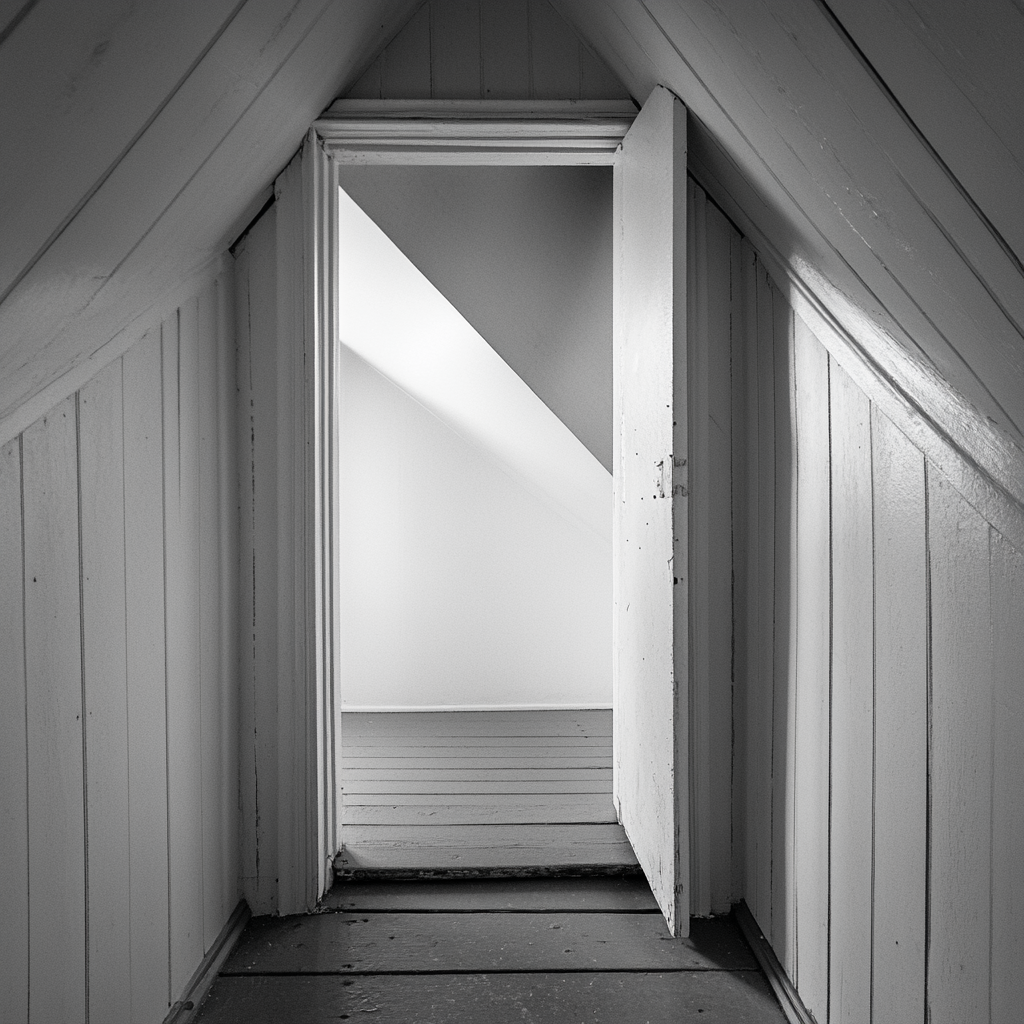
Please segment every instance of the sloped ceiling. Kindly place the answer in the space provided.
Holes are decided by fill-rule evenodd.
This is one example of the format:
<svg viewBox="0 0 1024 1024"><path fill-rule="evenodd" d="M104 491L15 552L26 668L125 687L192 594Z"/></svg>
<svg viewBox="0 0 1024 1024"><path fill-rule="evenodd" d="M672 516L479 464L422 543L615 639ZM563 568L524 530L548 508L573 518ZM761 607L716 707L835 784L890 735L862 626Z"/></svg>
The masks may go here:
<svg viewBox="0 0 1024 1024"><path fill-rule="evenodd" d="M1014 0L771 0L554 0L554 4L641 102L658 82L674 90L691 109L691 169L775 268L854 341L922 412L1021 498L1024 461L1024 78L1018 70L1024 43L1024 14ZM267 188L318 112L360 78L382 46L416 10L415 0L211 0L182 7L153 0L40 0L19 9L0 33L0 297L0 419L101 345L228 244L267 194Z"/></svg>

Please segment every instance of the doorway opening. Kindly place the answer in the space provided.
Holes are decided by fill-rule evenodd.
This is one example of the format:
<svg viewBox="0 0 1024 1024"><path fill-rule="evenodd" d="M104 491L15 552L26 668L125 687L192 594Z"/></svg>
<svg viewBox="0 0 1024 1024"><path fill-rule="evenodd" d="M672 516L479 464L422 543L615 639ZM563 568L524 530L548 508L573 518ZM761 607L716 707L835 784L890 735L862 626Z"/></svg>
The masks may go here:
<svg viewBox="0 0 1024 1024"><path fill-rule="evenodd" d="M342 870L619 870L637 865L613 808L611 731L612 179L610 167L339 167L340 377L342 780Z"/></svg>

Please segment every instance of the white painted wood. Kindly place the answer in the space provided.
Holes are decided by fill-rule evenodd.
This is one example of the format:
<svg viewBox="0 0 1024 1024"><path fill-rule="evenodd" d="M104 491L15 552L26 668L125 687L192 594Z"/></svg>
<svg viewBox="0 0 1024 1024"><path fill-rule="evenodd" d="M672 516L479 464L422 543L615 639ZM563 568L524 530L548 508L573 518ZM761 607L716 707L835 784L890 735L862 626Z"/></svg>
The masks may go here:
<svg viewBox="0 0 1024 1024"><path fill-rule="evenodd" d="M197 301L191 301L163 329L164 542L167 699L169 902L170 914L170 988L172 1002L178 998L203 955L203 904L201 740L198 580L198 508Z"/></svg>
<svg viewBox="0 0 1024 1024"><path fill-rule="evenodd" d="M1024 557L992 530L990 559L994 674L994 709L992 821L992 946L991 975L992 1001L991 1016L993 1021L1011 1021L1024 1000L1024 984L1019 967L1024 950L1024 879L1020 868L1024 861L1024 806L1019 795L1024 791L1024 697L1021 681L1024 658Z"/></svg>
<svg viewBox="0 0 1024 1024"><path fill-rule="evenodd" d="M221 661L222 636L220 582L220 532L218 376L218 298L215 284L197 298L197 382L196 411L198 419L197 473L198 495L198 585L197 589L201 740L201 814L203 901L203 954L212 946L224 922L222 903L225 882L221 869L221 827L227 810L223 803L221 749L224 729L221 722L223 681Z"/></svg>
<svg viewBox="0 0 1024 1024"><path fill-rule="evenodd" d="M87 746L85 769L88 836L88 989L90 1018L100 1019L105 1015L128 1020L131 1014L130 846L128 744L128 706L126 648L124 471L122 405L122 366L120 360L110 365L79 392L79 442L84 696Z"/></svg>
<svg viewBox="0 0 1024 1024"><path fill-rule="evenodd" d="M0 577L5 583L0 589L0 648L4 653L0 694L0 821L0 863L5 864L5 883L0 890L0 945L6 953L0 961L0 1006L4 1007L5 1020L28 1020L29 976L28 950L29 944L28 781L27 769L26 694L24 628L24 563L23 559L21 439L0 447Z"/></svg>
<svg viewBox="0 0 1024 1024"><path fill-rule="evenodd" d="M621 141L636 113L631 101L582 101L534 100L426 101L345 99L336 101L313 126L333 158L341 163L454 164L532 164L589 165L614 164Z"/></svg>
<svg viewBox="0 0 1024 1024"><path fill-rule="evenodd" d="M383 95L404 96L410 98L430 98L431 91L430 5L424 4L419 7L403 28L381 53L381 89Z"/></svg>
<svg viewBox="0 0 1024 1024"><path fill-rule="evenodd" d="M796 889L796 978L804 1004L816 1018L825 1019L829 1012L829 867L831 663L830 622L831 588L831 518L828 354L798 317L794 322L794 370L796 405L796 524L797 528L796 687L794 754L794 813L795 839L793 861Z"/></svg>
<svg viewBox="0 0 1024 1024"><path fill-rule="evenodd" d="M500 4L481 2L480 10L483 99L505 99L531 95L528 13L527 0L508 0Z"/></svg>
<svg viewBox="0 0 1024 1024"><path fill-rule="evenodd" d="M479 98L482 94L480 13L480 0L449 0L430 4L431 94L434 99Z"/></svg>
<svg viewBox="0 0 1024 1024"><path fill-rule="evenodd" d="M220 914L222 922L232 914L240 899L239 744L241 725L239 707L239 658L241 620L239 602L239 526L241 503L238 491L238 412L236 404L236 337L234 276L233 268L217 278L218 476L217 482L218 498L220 631L218 652L220 679L220 735L217 741L221 814L219 823L219 868L222 880Z"/></svg>
<svg viewBox="0 0 1024 1024"><path fill-rule="evenodd" d="M384 43L414 0L389 0L354 6L341 0L306 0L287 11L275 0L244 4L223 34L213 39L198 63L119 162L116 149L105 157L117 165L2 305L0 334L7 340L0 357L0 415L4 415L111 338L239 235L253 215L250 203L293 152L306 128L354 74L362 53ZM119 81L118 91L134 88L131 78Z"/></svg>
<svg viewBox="0 0 1024 1024"><path fill-rule="evenodd" d="M277 440L278 675L272 682L277 687L278 799L278 903L282 913L312 908L331 882L330 861L336 852L335 745L338 712L338 614L329 582L335 577L338 526L336 469L337 413L335 346L337 337L337 181L315 132L311 130L302 152L278 179L276 213L277 321L279 363L276 376L278 413Z"/></svg>
<svg viewBox="0 0 1024 1024"><path fill-rule="evenodd" d="M925 967L928 736L927 621L928 614L926 524L925 463L921 454L875 407L871 422L874 520L875 611L874 620L875 672L873 840L872 1007L877 1024L924 1019Z"/></svg>
<svg viewBox="0 0 1024 1024"><path fill-rule="evenodd" d="M1016 433L1022 416L1011 412L1016 425L996 405L987 388L1007 407L1020 401L1020 372L1007 366L989 376L990 360L1015 359L1021 348L997 303L984 294L989 271L974 274L975 254L958 233L968 221L973 238L977 219L874 83L868 71L829 26L825 8L800 0L784 10L740 3L729 15L708 4L643 6L620 0L599 4L560 0L559 9L569 14L632 89L641 95L660 79L686 97L697 117L690 161L695 174L765 255L773 254L884 366L886 375L899 382L913 407L926 409L944 434L1011 491L1024 476ZM979 326L977 347L966 322L975 315L989 320L993 333ZM939 251L947 279L942 287L931 276ZM997 294L1023 294L1016 275ZM922 346L940 373L917 356ZM886 233L891 236L884 257L879 242ZM847 195L857 211L837 201L838 195ZM936 115L948 121L948 110L938 103ZM1006 267L1005 255L993 252L992 259ZM940 331L960 350L954 355Z"/></svg>
<svg viewBox="0 0 1024 1024"><path fill-rule="evenodd" d="M711 803L710 616L709 595L712 560L710 545L710 494L708 380L709 315L708 308L709 275L707 245L706 199L688 180L687 193L687 380L689 523L687 566L694 600L691 607L689 641L690 681L689 707L690 773L690 800L692 820L700 824L690 832L690 913L695 916L707 916L711 910Z"/></svg>
<svg viewBox="0 0 1024 1024"><path fill-rule="evenodd" d="M1 164L5 188L0 200L0 219L6 244L0 258L0 296L58 233L178 86L212 38L237 13L237 0L216 0L185 19L159 4L143 4L129 10L110 0L99 0L64 11L59 5L43 4L20 24L0 68L0 93L32 100L8 104L0 114L0 131L6 139L35 138L35 146L7 146ZM39 112L46 110L48 132L38 135ZM73 162L65 159L70 151L77 155Z"/></svg>
<svg viewBox="0 0 1024 1024"><path fill-rule="evenodd" d="M625 828L673 935L688 934L689 882L688 798L689 576L689 520L687 486L688 437L685 242L685 110L667 89L654 91L623 143L622 161L615 172L622 175L619 232L621 251L616 301L624 305L616 325L619 421L621 465L616 465L615 500L619 520L615 729L619 734L616 756L618 810Z"/></svg>
<svg viewBox="0 0 1024 1024"><path fill-rule="evenodd" d="M128 688L128 754L130 867L131 1019L157 1019L166 1014L170 1002L168 959L169 911L168 876L166 687L165 664L165 578L163 478L163 410L161 330L150 332L123 356L123 451L126 486L124 497L126 645Z"/></svg>
<svg viewBox="0 0 1024 1024"><path fill-rule="evenodd" d="M581 75L580 60L582 48L573 30L546 0L529 0L527 14L528 42L530 66L530 94L533 98L578 99L581 95ZM617 94L610 91L609 97Z"/></svg>
<svg viewBox="0 0 1024 1024"><path fill-rule="evenodd" d="M785 343L785 337L775 338L774 293L752 250L746 245L744 262L746 307L746 329L750 332L748 393L751 403L751 446L749 450L751 473L750 538L753 581L756 587L752 595L750 677L753 694L751 725L754 731L752 747L753 801L750 848L754 861L753 912L767 936L773 935L774 777L775 607L775 490L775 345Z"/></svg>
<svg viewBox="0 0 1024 1024"><path fill-rule="evenodd" d="M86 1018L86 965L87 871L84 762L87 731L83 722L77 423L77 401L69 398L37 422L22 436L25 591L25 641L27 698L29 979L30 1021L80 1021Z"/></svg>
<svg viewBox="0 0 1024 1024"><path fill-rule="evenodd" d="M774 331L774 540L767 545L774 558L774 604L769 606L774 624L773 660L774 684L772 710L772 865L771 870L772 944L785 970L799 985L797 956L796 795L798 670L797 631L799 609L798 520L799 453L797 447L798 425L793 312L768 281L758 281L771 292L771 326L765 329Z"/></svg>
<svg viewBox="0 0 1024 1024"><path fill-rule="evenodd" d="M829 852L829 1021L849 1024L871 1020L874 751L874 536L873 532L871 407L868 399L834 361L830 361L831 517L832 592L830 821Z"/></svg>
<svg viewBox="0 0 1024 1024"><path fill-rule="evenodd" d="M929 851L929 937L926 1006L933 1020L990 1020L991 892L991 825L993 677L989 574L989 527L938 473L929 472L927 518L931 609L931 701L929 777L930 836Z"/></svg>
<svg viewBox="0 0 1024 1024"><path fill-rule="evenodd" d="M277 499L275 483L277 460L276 344L277 332L276 281L276 207L271 207L246 237L236 271L240 404L239 427L240 571L239 604L243 625L240 630L240 772L241 874L243 894L255 914L272 913L277 900L277 821L276 700L261 699L261 694L275 691L270 679L277 667Z"/></svg>
<svg viewBox="0 0 1024 1024"><path fill-rule="evenodd" d="M1020 12L1005 0L970 9L970 30L964 33L963 8L955 2L932 3L925 18L906 0L889 0L869 6L838 0L832 10L918 130L925 136L968 193L999 230L1020 258L1024 253L1024 223L1017 198L1024 186L1024 140L1013 102L1020 97L999 81L1005 70L1012 66L1024 37Z"/></svg>

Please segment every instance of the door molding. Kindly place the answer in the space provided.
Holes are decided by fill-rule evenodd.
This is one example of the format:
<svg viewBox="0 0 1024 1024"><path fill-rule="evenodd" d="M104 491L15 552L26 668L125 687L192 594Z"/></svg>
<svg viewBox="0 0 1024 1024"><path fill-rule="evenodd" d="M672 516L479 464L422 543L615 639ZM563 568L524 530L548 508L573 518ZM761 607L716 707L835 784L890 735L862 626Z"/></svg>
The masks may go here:
<svg viewBox="0 0 1024 1024"><path fill-rule="evenodd" d="M338 100L311 127L300 154L278 179L278 324L283 373L277 389L291 426L279 446L280 483L290 483L290 493L279 496L281 581L295 581L281 597L281 625L291 629L293 645L279 657L279 806L282 810L279 844L280 913L311 908L331 884L331 862L340 845L337 808L340 789L340 707L338 579L338 480L335 465L339 439L336 406L338 384L337 201L338 164L617 166L622 142L638 111L631 101L406 101ZM690 822L698 834L706 829L699 819ZM703 772L691 763L691 782ZM690 679L691 690L702 681Z"/></svg>

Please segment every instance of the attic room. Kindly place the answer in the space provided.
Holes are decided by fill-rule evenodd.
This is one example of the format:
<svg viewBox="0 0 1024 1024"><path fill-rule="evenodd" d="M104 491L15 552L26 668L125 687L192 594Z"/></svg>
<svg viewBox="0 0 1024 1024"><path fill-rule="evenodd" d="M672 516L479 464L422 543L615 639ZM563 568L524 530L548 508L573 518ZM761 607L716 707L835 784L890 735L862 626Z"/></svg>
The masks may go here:
<svg viewBox="0 0 1024 1024"><path fill-rule="evenodd" d="M776 0L357 0L215 0L199 5L31 0L0 5L0 239L0 864L0 1020L181 1022L229 952L248 916L311 912L330 887L339 834L342 699L337 544L338 433L337 174L341 166L464 161L607 166L615 176L614 358L616 487L630 478L626 429L661 417L639 480L668 495L662 525L656 626L636 632L624 589L647 564L623 553L615 595L617 812L672 935L739 907L774 958L791 1021L1017 1021L1024 992L1024 456L1024 79L1024 15L1014 0ZM664 342L646 378L627 345ZM617 519L620 543L637 524Z"/></svg>

